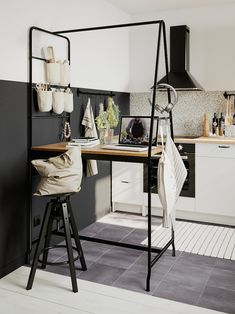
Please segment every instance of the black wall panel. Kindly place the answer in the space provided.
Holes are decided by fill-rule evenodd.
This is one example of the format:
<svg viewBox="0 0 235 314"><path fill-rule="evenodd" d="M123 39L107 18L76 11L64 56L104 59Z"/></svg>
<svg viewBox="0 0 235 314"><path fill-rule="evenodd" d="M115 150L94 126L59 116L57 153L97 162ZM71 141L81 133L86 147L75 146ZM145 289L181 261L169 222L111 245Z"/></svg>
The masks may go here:
<svg viewBox="0 0 235 314"><path fill-rule="evenodd" d="M98 168L99 174L92 177L86 177L84 174L82 181L81 191L72 197L72 203L76 220L77 220L78 228L81 229L92 223L109 212L111 204L110 175L110 170L111 164L107 161L98 161ZM33 135L32 137L33 145L42 145L42 144L58 142L62 131L63 123L63 119L58 118L46 119L42 117L46 114L37 112L36 101L33 107L33 114L42 118L38 119L33 119ZM100 102L103 102L106 108L106 96L96 95L79 94L76 88L72 88L74 96L74 110L71 114L70 120L71 122L72 137L75 137L84 135L84 130L81 124L85 109L88 101L88 97L90 97L94 116L98 116ZM129 94L125 93L115 92L114 100L119 106L121 114L129 114ZM39 216L42 220L46 199L41 199L38 197L33 197L32 219ZM40 226L35 226L32 231L33 240L37 239L40 228ZM82 89L82 92L93 93L102 93L106 94L109 92L98 90ZM35 191L39 177L34 177L33 182L33 191ZM118 126L115 132L118 133Z"/></svg>
<svg viewBox="0 0 235 314"><path fill-rule="evenodd" d="M27 218L26 211L27 179L27 84L23 83L7 81L0 81L0 136L1 142L0 165L0 278L24 263L25 259L26 245Z"/></svg>
<svg viewBox="0 0 235 314"><path fill-rule="evenodd" d="M27 153L28 144L27 142L28 136L28 100L27 96L28 88L28 84L23 82L5 81L0 79L0 136L1 142L0 165L0 278L25 263L27 246ZM107 213L110 207L110 162L98 161L99 175L88 178L84 176L82 182L82 188L80 192L72 198L75 215L79 229L83 228L102 216ZM41 117L46 114L37 112L36 101L33 110L33 116L41 116L32 120L32 140L34 145L58 142L62 129L62 119L58 118L49 119ZM83 130L81 126L81 121L88 99L87 95L77 95L77 88L73 88L74 98L74 110L71 116L72 137L83 135ZM122 114L129 114L129 94L125 93L116 93L115 99L119 106ZM39 215L42 217L44 210L46 199L33 197L33 202L32 217ZM99 101L105 101L104 97L98 96L91 96L91 102L95 116L98 115ZM33 239L36 239L39 231L39 226L33 228ZM35 176L33 180L33 186L32 191L35 190L39 177ZM103 92L99 91L90 90L92 92Z"/></svg>

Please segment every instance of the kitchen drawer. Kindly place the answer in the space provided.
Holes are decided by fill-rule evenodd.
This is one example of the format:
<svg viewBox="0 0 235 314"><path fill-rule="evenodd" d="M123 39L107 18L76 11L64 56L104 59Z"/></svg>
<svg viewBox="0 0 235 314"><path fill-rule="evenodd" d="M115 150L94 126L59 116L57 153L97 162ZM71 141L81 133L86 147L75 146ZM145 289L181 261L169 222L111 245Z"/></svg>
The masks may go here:
<svg viewBox="0 0 235 314"><path fill-rule="evenodd" d="M233 144L228 144L222 143L224 144L217 144L199 143L197 144L196 145L196 156L206 157L227 158L234 158L235 160L235 145Z"/></svg>
<svg viewBox="0 0 235 314"><path fill-rule="evenodd" d="M112 175L113 179L117 179L120 181L130 181L141 180L142 176L142 173L143 165L138 163L118 162L112 162Z"/></svg>

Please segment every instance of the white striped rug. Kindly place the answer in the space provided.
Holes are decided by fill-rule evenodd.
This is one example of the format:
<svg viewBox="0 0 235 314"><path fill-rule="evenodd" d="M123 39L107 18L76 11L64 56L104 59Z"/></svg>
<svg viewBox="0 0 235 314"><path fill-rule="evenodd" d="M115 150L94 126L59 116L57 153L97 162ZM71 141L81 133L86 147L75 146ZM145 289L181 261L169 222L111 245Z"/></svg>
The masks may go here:
<svg viewBox="0 0 235 314"><path fill-rule="evenodd" d="M221 258L235 260L235 228L224 227L220 226L209 225L189 222L177 221L175 231L175 244L176 250L181 251L202 255ZM162 248L170 239L170 229L166 228L161 228L152 232L152 246ZM147 245L147 238L141 244Z"/></svg>

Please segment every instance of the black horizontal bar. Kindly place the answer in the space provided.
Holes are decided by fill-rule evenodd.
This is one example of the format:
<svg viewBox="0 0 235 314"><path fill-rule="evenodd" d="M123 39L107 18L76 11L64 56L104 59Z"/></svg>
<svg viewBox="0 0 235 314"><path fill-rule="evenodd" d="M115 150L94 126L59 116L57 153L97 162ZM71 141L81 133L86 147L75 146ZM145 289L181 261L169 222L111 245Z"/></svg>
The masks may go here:
<svg viewBox="0 0 235 314"><path fill-rule="evenodd" d="M70 41L68 37L67 39L67 37L56 33L57 32L52 32L35 26L33 26L32 25L31 30L35 30L43 32L49 34L57 36L63 38L69 42Z"/></svg>
<svg viewBox="0 0 235 314"><path fill-rule="evenodd" d="M43 61L47 61L47 59L39 57L33 56L31 57L34 59L35 59Z"/></svg>
<svg viewBox="0 0 235 314"><path fill-rule="evenodd" d="M155 266L154 265L158 260L164 253L173 242L174 241L172 237L171 240L162 248L160 250L159 254L154 258L153 259L151 262L151 267Z"/></svg>
<svg viewBox="0 0 235 314"><path fill-rule="evenodd" d="M95 27L84 28L67 30L56 31L53 33L57 34L68 33L80 32L91 31L109 29L118 28L129 27L138 26L155 24L159 24L163 22L163 20L154 20L156 21L151 21L141 22L122 24L110 25Z"/></svg>
<svg viewBox="0 0 235 314"><path fill-rule="evenodd" d="M82 91L79 89L77 89L77 94L79 97L79 94L89 95L102 96L112 96L110 97L117 95L112 92L112 91L109 93L102 93L90 92Z"/></svg>
<svg viewBox="0 0 235 314"><path fill-rule="evenodd" d="M109 244L107 245L122 247L127 248L144 251L148 251L148 247L147 246L131 244L132 243L128 243L113 241L104 239L96 238L85 236L79 235L80 239L87 241L96 242L96 243ZM160 254L161 250L162 249L156 248L152 248L152 252Z"/></svg>
<svg viewBox="0 0 235 314"><path fill-rule="evenodd" d="M34 115L33 114L32 119L46 119L61 118L68 118L71 116L67 115L44 115L36 116L38 115Z"/></svg>
<svg viewBox="0 0 235 314"><path fill-rule="evenodd" d="M223 95L226 99L230 96L235 96L235 93L230 93L225 91Z"/></svg>

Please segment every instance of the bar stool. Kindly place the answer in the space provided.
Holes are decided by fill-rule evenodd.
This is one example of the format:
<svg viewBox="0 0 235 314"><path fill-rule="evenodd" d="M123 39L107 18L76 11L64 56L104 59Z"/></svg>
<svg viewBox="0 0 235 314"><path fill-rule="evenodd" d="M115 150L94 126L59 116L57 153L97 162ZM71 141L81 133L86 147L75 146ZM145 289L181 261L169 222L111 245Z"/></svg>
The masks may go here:
<svg viewBox="0 0 235 314"><path fill-rule="evenodd" d="M42 268L45 268L47 264L62 264L57 262L52 263L47 261L48 257L48 251L56 247L66 247L68 257L68 261L64 262L69 264L72 287L73 293L78 291L75 267L74 260L80 259L82 270L87 270L86 264L75 221L70 200L70 196L74 193L64 193L60 194L50 195L51 199L47 203L43 220L36 249L34 256L28 281L26 289L29 290L32 288L33 283L38 263L39 261L42 265ZM63 222L64 232L66 243L66 245L58 245L50 246L50 240L53 233L53 224L55 220L58 228L56 229L60 229L61 220ZM75 241L76 247L72 246L71 236L73 236ZM78 251L78 255L74 258L73 251L74 250ZM40 256L43 252L42 260L41 261Z"/></svg>

